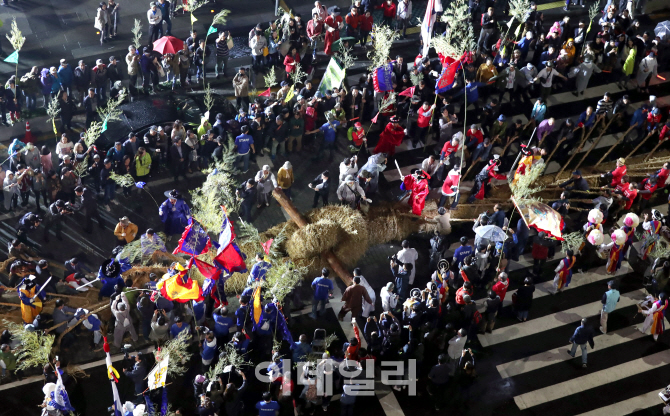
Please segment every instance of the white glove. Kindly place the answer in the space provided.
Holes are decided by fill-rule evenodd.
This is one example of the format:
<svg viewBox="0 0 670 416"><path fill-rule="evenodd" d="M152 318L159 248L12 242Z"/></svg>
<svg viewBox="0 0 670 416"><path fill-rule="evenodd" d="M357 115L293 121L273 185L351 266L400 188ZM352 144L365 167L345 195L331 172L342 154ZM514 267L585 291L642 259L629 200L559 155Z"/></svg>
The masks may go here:
<svg viewBox="0 0 670 416"><path fill-rule="evenodd" d="M365 202L372 203L372 200L368 198L364 199L367 201Z"/></svg>
<svg viewBox="0 0 670 416"><path fill-rule="evenodd" d="M437 77L438 75L438 74L435 70L431 70L430 73L430 75L434 76L432 77Z"/></svg>

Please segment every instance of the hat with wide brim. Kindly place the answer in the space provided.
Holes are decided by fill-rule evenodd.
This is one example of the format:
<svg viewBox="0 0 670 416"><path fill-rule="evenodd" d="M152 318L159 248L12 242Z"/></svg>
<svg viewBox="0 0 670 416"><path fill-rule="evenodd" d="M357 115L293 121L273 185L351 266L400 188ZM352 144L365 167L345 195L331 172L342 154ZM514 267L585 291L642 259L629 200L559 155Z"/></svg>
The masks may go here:
<svg viewBox="0 0 670 416"><path fill-rule="evenodd" d="M181 194L175 189L171 190L169 190L164 192L164 195L169 198L174 199L179 199L181 198Z"/></svg>

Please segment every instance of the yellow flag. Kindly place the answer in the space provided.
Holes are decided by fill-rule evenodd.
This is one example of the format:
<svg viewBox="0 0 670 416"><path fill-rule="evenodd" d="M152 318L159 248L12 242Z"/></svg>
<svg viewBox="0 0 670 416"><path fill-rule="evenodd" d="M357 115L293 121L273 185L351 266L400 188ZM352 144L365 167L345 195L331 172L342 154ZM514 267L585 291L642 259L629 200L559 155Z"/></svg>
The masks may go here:
<svg viewBox="0 0 670 416"><path fill-rule="evenodd" d="M592 21L591 21L587 29L586 33L587 35L590 31L592 26Z"/></svg>
<svg viewBox="0 0 670 416"><path fill-rule="evenodd" d="M52 122L54 134L57 136L58 136L57 128L56 127L55 123L55 119L52 118Z"/></svg>
<svg viewBox="0 0 670 416"><path fill-rule="evenodd" d="M291 87L284 100L285 103L290 101L294 96L295 92L294 88Z"/></svg>
<svg viewBox="0 0 670 416"><path fill-rule="evenodd" d="M192 24L197 21L197 19L191 12L191 22Z"/></svg>

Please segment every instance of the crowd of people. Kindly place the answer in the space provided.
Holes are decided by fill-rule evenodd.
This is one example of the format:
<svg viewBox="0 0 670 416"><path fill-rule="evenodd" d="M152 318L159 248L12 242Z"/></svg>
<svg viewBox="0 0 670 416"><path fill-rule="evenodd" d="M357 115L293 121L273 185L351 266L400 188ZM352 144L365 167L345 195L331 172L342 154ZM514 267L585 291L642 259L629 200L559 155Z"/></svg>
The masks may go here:
<svg viewBox="0 0 670 416"><path fill-rule="evenodd" d="M254 27L249 34L253 72L265 72L269 66L285 66L279 91L249 101L250 78L244 66L232 77L238 114L230 117L219 113L193 127L176 120L171 125L153 126L141 137L133 132L104 152L71 135L71 118L78 107L84 106L87 128L108 99L124 96L123 73L128 72L130 97L137 97L140 74L144 93L156 86L164 69L173 89L204 77L208 48L194 30L179 53L162 56L147 46L140 52L130 45L123 72L114 56L90 69L81 60L74 70L62 59L59 68L37 69L6 84L3 105L14 121L22 110L17 91L22 91L28 110L34 110L40 91L46 108L53 97L58 100L63 133L52 157L50 149L14 140L9 147L9 170L0 170L5 211L15 211L35 200L36 210L20 215L14 240L9 244L9 280L1 276L2 290L17 290L24 324L32 330L63 334L61 345L65 354L85 334L93 350L110 334L116 352L126 352L122 373L135 384L135 395L125 398L128 412L135 405L159 400L146 390L151 358L139 353L131 357L123 345L124 336L159 346L185 332L197 338L199 356L192 387L197 409L184 413L275 416L285 414L313 415L319 407L327 411L334 394L341 393L338 405L343 416L352 415L362 377L347 375L371 362L397 361L405 371L392 386L398 393L427 374L426 386L433 408L466 407L476 380L475 355L479 335L493 332L510 285L510 266L529 250L534 270L522 279L513 298L513 317L522 323L532 318L534 285L560 250L546 232L532 232L522 218L511 224L501 203L479 216L472 229L494 224L506 232L503 242L458 235L459 246L448 254L450 240L440 218L458 207L463 179L475 179L469 201L486 199L492 179L502 180L501 165L512 166L517 180L547 158L565 164L583 129L631 126L631 142L653 134L663 141L670 133L667 109L658 108L654 95L634 110L628 94L614 101L610 91L576 119L557 122L547 98L561 90L583 95L593 74L618 84L619 92L632 86L648 94L651 79L668 66L667 42L643 30L627 9L608 2L593 38L583 20L574 25L569 16L549 25L533 3L526 14L519 41L497 32L495 20L509 12L486 7L485 2L472 1L468 10L479 36L476 48L463 63L452 89L435 93L443 66L439 58L397 56L393 59L392 90L399 93L414 87L413 93L382 109L380 103L391 91L377 92L371 72L355 83L319 93L309 80L297 86L291 76L298 62L308 73L322 41L326 55L332 55L342 34L365 47L372 25L371 10L383 9L383 22L404 34L413 10L410 0L375 2L357 0L343 18L338 7L327 8L317 1L307 24L298 16ZM379 177L404 139L410 148L435 144L437 152L429 155L413 173L401 177L414 214L421 215L426 198L438 199L438 229L430 241L430 253L419 253L407 240L389 260L389 282L376 292L358 267L353 270L353 282L342 293L339 320L351 313L353 337L336 348L325 348L322 335L299 334L296 341L282 329L281 316L292 330L291 311L303 308L297 288L282 306L267 296L260 322L254 323L254 291L272 266L259 251L236 310L229 309L222 284L204 300L182 303L157 295L158 275L140 287L120 276L129 266L122 247L140 238L143 255L166 250L175 235L181 235L192 216L187 203L177 190L168 191L158 213L165 228L166 242L151 227L143 232L125 215L114 227L115 251L97 270L76 257L65 261L63 278L56 276L30 242L40 226L47 243L52 232L61 240L62 222L83 212L82 229L91 234L94 219L103 229L99 206L109 211L118 197L114 175L131 174L137 183L145 183L166 166L176 182L233 152L243 180L236 193L241 202L239 218L252 223L278 187L291 199L295 180L290 152L332 161L337 147L346 154L337 173L324 170L306 185L313 194L313 207L330 204L331 187L340 203L356 209L379 195ZM647 261L661 235L665 216L649 208L661 199L670 171L668 163L638 183L627 174L626 159L618 158L616 168L602 176L597 188L575 170L552 207L565 218L563 232L582 231L585 243L576 250L567 250L553 271L553 294L568 288L575 271L585 272L602 263L614 277L633 244L636 228L642 232L641 261ZM658 338L668 303L666 291L670 273L670 260L657 259L645 284L651 294L643 328ZM109 299L112 318L108 325L84 308L72 308L60 297L52 314L42 313L42 302L59 294L76 294L92 286L99 288L99 299ZM266 361L270 387L264 394L249 388L251 370L245 366L212 376L207 374L226 353L226 344L255 364ZM336 288L327 267L311 281L313 319L322 318ZM166 0L160 0L147 10L151 41L170 34L174 7ZM100 4L95 22L103 43L116 36L119 6L111 0ZM10 333L4 332L0 344L1 375L20 378ZM599 331L606 334L608 315L617 307L619 280L613 278L603 296ZM583 366L587 367L587 343L594 347L593 332L585 319L571 338L573 357L580 346ZM215 43L216 74L227 78L230 32L220 32ZM275 173L265 164L249 177L244 177L264 152L282 163ZM294 363L308 361L298 376L288 374L282 360L288 356ZM517 111L530 114L526 124L502 108L506 95ZM520 150L522 157L516 166L510 143L526 143L532 135L534 141ZM459 131L470 103L477 109L464 134ZM429 274L418 274L417 262L429 257ZM334 393L323 386L325 376L334 378ZM127 198L136 187L124 185L121 193ZM171 264L168 275L179 274L181 265ZM375 118L376 128L365 130L362 124ZM78 335L67 330L84 319ZM51 416L59 414L50 402L44 405ZM246 411L243 402L254 402L256 410ZM43 372L49 381L53 373L47 365ZM593 200L571 204L570 199ZM623 217L623 228L614 225Z"/></svg>

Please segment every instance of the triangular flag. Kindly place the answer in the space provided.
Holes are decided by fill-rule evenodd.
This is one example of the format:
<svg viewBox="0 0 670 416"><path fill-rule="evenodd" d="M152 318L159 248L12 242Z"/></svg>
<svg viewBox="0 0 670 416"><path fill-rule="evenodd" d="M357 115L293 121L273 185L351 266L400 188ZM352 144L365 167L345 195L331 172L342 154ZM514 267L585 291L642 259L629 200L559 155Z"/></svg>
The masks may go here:
<svg viewBox="0 0 670 416"><path fill-rule="evenodd" d="M106 118L103 122L101 133L104 133L107 129L108 123L108 119Z"/></svg>
<svg viewBox="0 0 670 416"><path fill-rule="evenodd" d="M412 86L412 87L406 89L400 93L399 92L399 96L402 96L411 97L414 95L415 87L416 86Z"/></svg>
<svg viewBox="0 0 670 416"><path fill-rule="evenodd" d="M379 111L375 116L371 121L371 122L376 124L377 122L378 117L379 115Z"/></svg>
<svg viewBox="0 0 670 416"><path fill-rule="evenodd" d="M270 248L271 246L274 240L275 239L269 239L269 240L262 244L261 244L263 249L267 256L268 254L269 256Z"/></svg>
<svg viewBox="0 0 670 416"><path fill-rule="evenodd" d="M289 91L286 96L284 100L285 103L289 102L294 96L295 94L295 90L292 88L290 88Z"/></svg>
<svg viewBox="0 0 670 416"><path fill-rule="evenodd" d="M191 22L192 24L197 21L197 19L191 12Z"/></svg>
<svg viewBox="0 0 670 416"><path fill-rule="evenodd" d="M52 118L52 122L54 134L57 136L58 136L57 128L56 127L55 123L55 119Z"/></svg>
<svg viewBox="0 0 670 416"><path fill-rule="evenodd" d="M18 64L19 58L19 52L16 50L6 58L5 57L4 62L16 64Z"/></svg>
<svg viewBox="0 0 670 416"><path fill-rule="evenodd" d="M211 26L210 26L207 32L206 36L209 36L210 34L218 32L217 31L217 30L213 25Z"/></svg>
<svg viewBox="0 0 670 416"><path fill-rule="evenodd" d="M267 90L257 95L260 97L260 96L265 97L270 97L271 93L271 89L269 87Z"/></svg>
<svg viewBox="0 0 670 416"><path fill-rule="evenodd" d="M587 29L586 33L587 35L590 31L592 26L592 21L591 21Z"/></svg>

